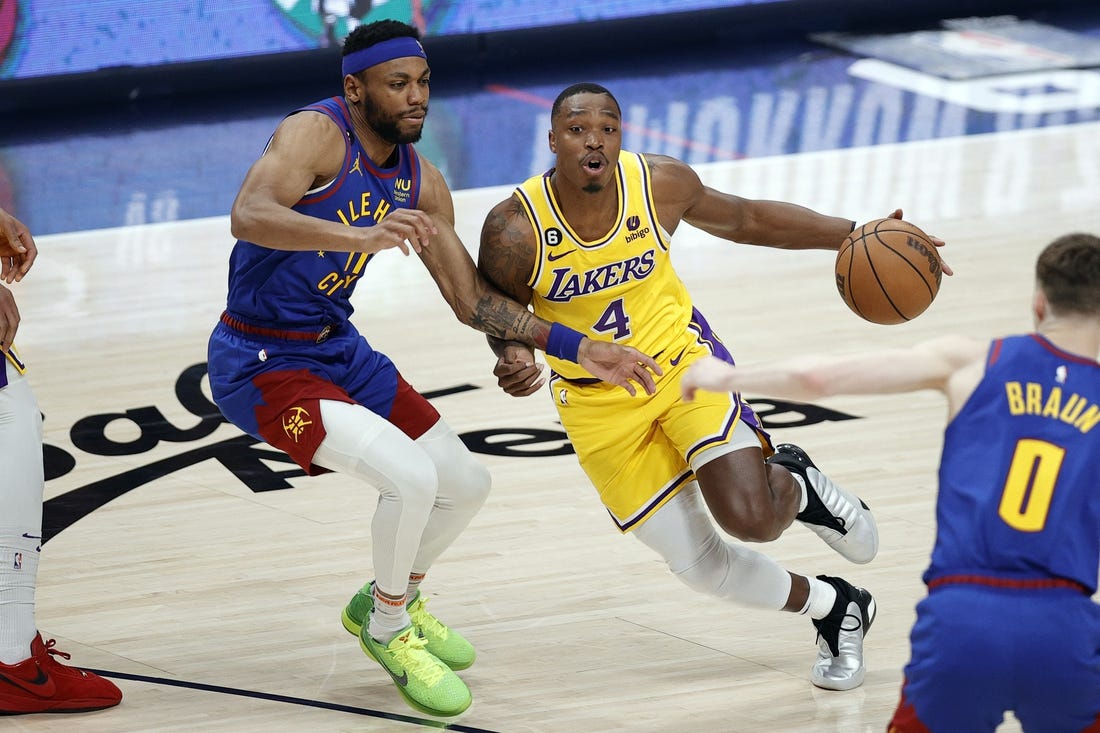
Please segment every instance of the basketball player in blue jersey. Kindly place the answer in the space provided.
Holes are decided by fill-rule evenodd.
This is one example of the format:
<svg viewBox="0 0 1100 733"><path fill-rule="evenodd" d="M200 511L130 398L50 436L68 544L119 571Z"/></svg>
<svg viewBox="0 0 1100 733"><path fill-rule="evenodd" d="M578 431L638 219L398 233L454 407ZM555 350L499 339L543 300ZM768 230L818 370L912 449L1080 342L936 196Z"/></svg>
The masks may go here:
<svg viewBox="0 0 1100 733"><path fill-rule="evenodd" d="M232 232L238 239L231 254L227 306L209 341L208 360L212 396L227 419L250 435L286 452L309 474L339 471L375 486L380 494L371 527L374 579L352 598L342 613L342 624L392 677L408 704L433 715L455 715L471 705L471 693L454 671L473 664L475 653L469 642L429 613L418 586L431 565L467 526L490 490L490 476L428 401L404 380L390 358L372 348L351 322L351 296L372 256L385 249L416 250L460 321L490 334L545 349L633 395L636 384L652 392L657 363L637 350L587 338L539 318L488 285L454 231L453 198L439 170L415 151L427 113L430 70L415 27L386 19L358 27L344 40L342 64L344 94L294 111L279 124L265 150L247 174L230 213Z"/></svg>
<svg viewBox="0 0 1100 733"><path fill-rule="evenodd" d="M44 486L41 414L24 372L26 368L13 345L21 317L11 291L0 283L0 464L4 473L0 483L0 715L98 710L119 704L123 693L110 681L88 671L60 663L54 656L70 657L56 648L53 638L44 642L35 624L35 592L41 547ZM0 207L0 279L9 285L23 279L37 258L37 248L29 229L21 222Z"/></svg>
<svg viewBox="0 0 1100 733"><path fill-rule="evenodd" d="M791 574L763 554L723 539L714 529L711 516L724 531L744 542L774 541L797 517L849 561L867 563L879 548L876 522L864 503L830 481L798 446L773 446L750 407L736 394L711 395L691 406L682 404L678 380L689 364L712 353L730 361L730 355L691 300L669 259L671 236L682 220L727 240L791 249L838 249L855 224L787 203L746 200L705 187L688 164L666 157L621 151L621 110L606 88L585 82L563 90L552 105L549 141L557 165L544 175L531 178L489 213L483 228L478 266L489 280L522 303L532 303L535 314L589 336L625 344L655 356L663 371L654 394L628 396L548 352L550 391L579 460L620 532L629 532L661 555L672 572L692 589L750 606L808 614L820 635L819 653L810 678L819 687L844 690L861 685L865 673L861 644L877 610L872 595L840 578ZM515 396L529 395L545 384L530 348L495 335L489 338L499 358L494 370L501 388Z"/></svg>
<svg viewBox="0 0 1100 733"><path fill-rule="evenodd" d="M1026 731L1038 733L1100 733L1100 606L1091 600L1100 570L1100 256L1100 237L1077 233L1056 238L1038 257L1033 305L1035 332L982 342L960 337L943 337L908 348L838 358L804 357L776 364L733 367L712 358L695 363L681 379L686 398L703 396L702 390L739 390L810 401L836 394L881 394L936 389L947 397L948 417L939 470L936 537L925 579L929 594L918 605L900 703L888 729L892 733L994 732L1010 709Z"/></svg>

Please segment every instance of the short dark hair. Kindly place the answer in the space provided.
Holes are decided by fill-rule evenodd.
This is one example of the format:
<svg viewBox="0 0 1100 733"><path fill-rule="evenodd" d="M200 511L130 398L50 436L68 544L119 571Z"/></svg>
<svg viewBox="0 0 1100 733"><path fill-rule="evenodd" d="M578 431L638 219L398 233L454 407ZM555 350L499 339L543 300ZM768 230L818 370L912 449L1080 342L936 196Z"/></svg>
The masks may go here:
<svg viewBox="0 0 1100 733"><path fill-rule="evenodd" d="M614 103L617 110L621 113L621 107L612 93L607 89L601 85L590 82L581 82L569 86L559 93L552 106L551 113L551 120L555 119L559 113L562 105L565 100L575 95L583 93L601 94L606 96Z"/></svg>
<svg viewBox="0 0 1100 733"><path fill-rule="evenodd" d="M383 19L356 27L345 39L342 48L342 56L370 47L378 43L400 37L411 37L420 41L420 32L416 27L402 22L390 19Z"/></svg>
<svg viewBox="0 0 1100 733"><path fill-rule="evenodd" d="M1039 288L1043 291L1052 310L1061 315L1080 315L1100 317L1100 237L1085 233L1072 233L1061 236L1046 246L1039 256L1036 265L1036 278Z"/></svg>

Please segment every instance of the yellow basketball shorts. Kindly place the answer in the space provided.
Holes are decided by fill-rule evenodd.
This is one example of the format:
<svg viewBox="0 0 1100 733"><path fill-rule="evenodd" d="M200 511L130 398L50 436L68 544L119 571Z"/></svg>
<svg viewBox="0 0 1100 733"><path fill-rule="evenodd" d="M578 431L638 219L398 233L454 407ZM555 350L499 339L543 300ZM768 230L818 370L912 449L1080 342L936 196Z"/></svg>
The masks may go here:
<svg viewBox="0 0 1100 733"><path fill-rule="evenodd" d="M633 398L622 388L604 383L586 384L553 377L549 385L562 423L583 468L621 532L627 532L639 525L695 477L693 469L722 455L746 447L763 447L770 453L771 443L751 409L736 393L699 392L691 403L681 399L680 379L689 362L707 353L701 348L687 356L674 367L664 364L665 374L657 379L656 393L648 396L641 389Z"/></svg>

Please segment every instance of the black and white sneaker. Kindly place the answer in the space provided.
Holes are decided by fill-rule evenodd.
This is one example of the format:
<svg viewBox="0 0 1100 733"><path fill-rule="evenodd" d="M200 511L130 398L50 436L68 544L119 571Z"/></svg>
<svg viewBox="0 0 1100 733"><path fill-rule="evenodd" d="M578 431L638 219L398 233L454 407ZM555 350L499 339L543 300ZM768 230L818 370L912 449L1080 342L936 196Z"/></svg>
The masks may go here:
<svg viewBox="0 0 1100 733"><path fill-rule="evenodd" d="M876 603L868 591L854 586L841 578L819 575L818 579L831 584L837 590L837 598L831 611L824 619L812 621L818 632L818 658L811 671L811 682L818 687L831 690L848 690L856 688L863 683L865 672L863 642L876 616Z"/></svg>
<svg viewBox="0 0 1100 733"><path fill-rule="evenodd" d="M812 530L837 552L853 563L862 564L870 562L877 554L879 542L876 522L867 505L860 499L835 484L816 467L804 450L795 445L783 443L776 447L776 453L767 459L767 463L781 466L801 477L807 488L808 506L795 517Z"/></svg>

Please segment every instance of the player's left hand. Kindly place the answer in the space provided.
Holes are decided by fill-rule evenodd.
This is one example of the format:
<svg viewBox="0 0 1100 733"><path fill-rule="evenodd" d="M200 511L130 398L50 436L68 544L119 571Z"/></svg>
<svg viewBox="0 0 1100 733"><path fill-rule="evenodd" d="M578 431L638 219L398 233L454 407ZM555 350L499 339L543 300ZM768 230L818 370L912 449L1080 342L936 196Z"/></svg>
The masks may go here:
<svg viewBox="0 0 1100 733"><path fill-rule="evenodd" d="M944 275L950 276L954 274L952 268L943 259L942 254L940 254L940 259L941 269ZM938 248L945 246L945 242L941 238L931 235L929 235L934 245ZM903 219L903 211L899 208L889 215L890 218L901 220Z"/></svg>
<svg viewBox="0 0 1100 733"><path fill-rule="evenodd" d="M608 342L586 338L581 341L578 353L578 363L592 375L602 380L624 388L633 397L637 392L632 382L636 382L649 394L653 394L655 390L654 375L660 376L664 373L655 360L634 348Z"/></svg>
<svg viewBox="0 0 1100 733"><path fill-rule="evenodd" d="M544 365L537 363L533 352L527 347L512 343L505 348L503 355L499 357L493 371L498 381L498 385L508 394L515 397L526 396L532 394L542 387L545 382L542 373Z"/></svg>

